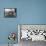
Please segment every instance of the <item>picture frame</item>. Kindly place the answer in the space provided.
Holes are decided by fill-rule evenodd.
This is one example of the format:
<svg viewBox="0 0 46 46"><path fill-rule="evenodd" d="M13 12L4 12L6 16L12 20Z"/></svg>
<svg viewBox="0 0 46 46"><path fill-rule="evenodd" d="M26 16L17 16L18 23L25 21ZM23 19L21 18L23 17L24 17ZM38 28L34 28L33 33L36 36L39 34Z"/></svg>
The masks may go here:
<svg viewBox="0 0 46 46"><path fill-rule="evenodd" d="M19 42L23 40L27 40L26 41L28 40L35 41L46 41L46 24L18 24L18 39L19 37L18 42ZM28 33L27 31L28 29ZM25 33L25 31L26 31L26 32ZM39 36L38 37L38 35L39 35ZM26 36L26 37L25 38L25 36Z"/></svg>
<svg viewBox="0 0 46 46"><path fill-rule="evenodd" d="M17 16L17 9L15 8L4 8L4 17L12 17L10 18L15 17Z"/></svg>

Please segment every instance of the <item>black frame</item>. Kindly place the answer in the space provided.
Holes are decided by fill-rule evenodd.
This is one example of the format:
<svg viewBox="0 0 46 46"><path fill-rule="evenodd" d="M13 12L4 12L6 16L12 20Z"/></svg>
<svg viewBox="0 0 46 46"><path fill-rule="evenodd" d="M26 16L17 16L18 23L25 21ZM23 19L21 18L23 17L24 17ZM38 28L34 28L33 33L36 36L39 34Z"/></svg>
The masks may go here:
<svg viewBox="0 0 46 46"><path fill-rule="evenodd" d="M17 16L17 8L4 8L4 17L8 18L12 18ZM6 16L8 15L5 16L5 9L15 9L15 15L14 15L8 16L10 15Z"/></svg>

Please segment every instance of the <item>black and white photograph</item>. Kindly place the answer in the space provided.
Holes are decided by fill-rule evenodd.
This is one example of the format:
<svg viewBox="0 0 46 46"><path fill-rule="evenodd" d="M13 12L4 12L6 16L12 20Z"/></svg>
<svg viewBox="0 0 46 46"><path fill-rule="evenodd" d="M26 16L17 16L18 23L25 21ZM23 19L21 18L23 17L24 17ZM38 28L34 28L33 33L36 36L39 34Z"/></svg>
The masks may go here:
<svg viewBox="0 0 46 46"><path fill-rule="evenodd" d="M4 8L4 16L7 17L16 17L16 8Z"/></svg>

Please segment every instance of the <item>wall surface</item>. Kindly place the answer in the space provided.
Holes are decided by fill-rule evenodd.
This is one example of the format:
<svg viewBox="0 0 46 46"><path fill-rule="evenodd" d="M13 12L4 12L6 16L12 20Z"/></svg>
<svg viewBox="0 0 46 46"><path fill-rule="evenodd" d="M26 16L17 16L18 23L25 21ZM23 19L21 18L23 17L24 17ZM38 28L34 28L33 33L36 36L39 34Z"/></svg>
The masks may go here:
<svg viewBox="0 0 46 46"><path fill-rule="evenodd" d="M7 44L8 43L8 39L7 39L9 32L16 32L17 35L18 30L17 29L17 25L20 24L46 24L46 0L0 0L0 44ZM17 17L15 18L4 18L4 8L17 8ZM17 40L16 38L16 42L17 44Z"/></svg>

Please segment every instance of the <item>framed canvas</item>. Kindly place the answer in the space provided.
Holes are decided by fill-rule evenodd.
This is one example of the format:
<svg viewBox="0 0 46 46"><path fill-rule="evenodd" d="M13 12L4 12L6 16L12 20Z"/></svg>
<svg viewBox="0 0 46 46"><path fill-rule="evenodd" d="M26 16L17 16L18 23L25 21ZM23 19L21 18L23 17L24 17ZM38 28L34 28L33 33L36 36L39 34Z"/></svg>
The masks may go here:
<svg viewBox="0 0 46 46"><path fill-rule="evenodd" d="M4 17L16 17L16 8L4 8Z"/></svg>
<svg viewBox="0 0 46 46"><path fill-rule="evenodd" d="M46 25L44 24L19 24L18 27L18 39L19 37L18 41L20 42L21 40L25 40L38 41L46 41Z"/></svg>

